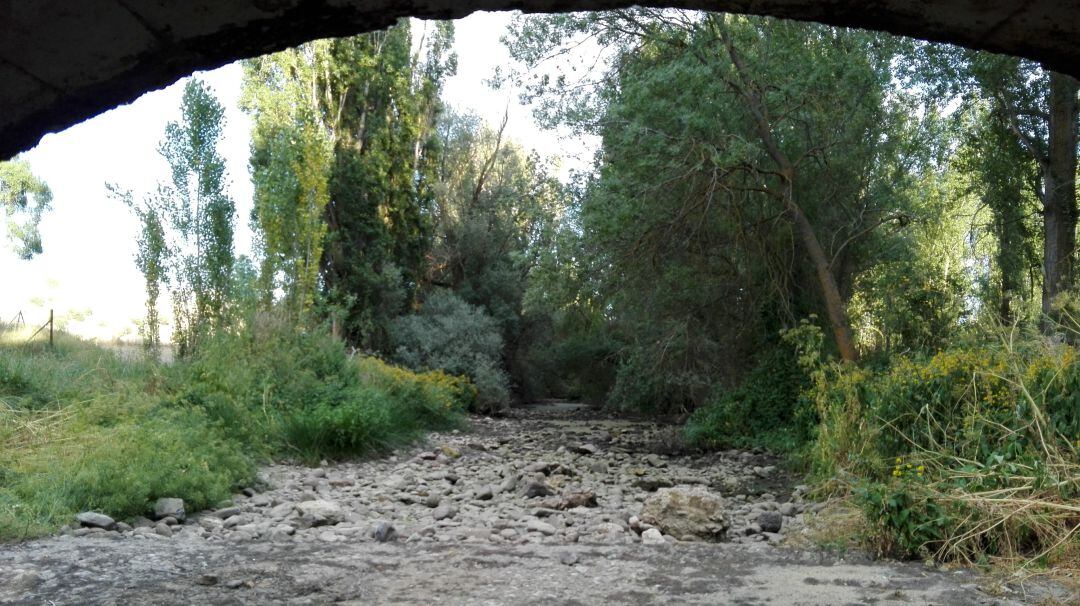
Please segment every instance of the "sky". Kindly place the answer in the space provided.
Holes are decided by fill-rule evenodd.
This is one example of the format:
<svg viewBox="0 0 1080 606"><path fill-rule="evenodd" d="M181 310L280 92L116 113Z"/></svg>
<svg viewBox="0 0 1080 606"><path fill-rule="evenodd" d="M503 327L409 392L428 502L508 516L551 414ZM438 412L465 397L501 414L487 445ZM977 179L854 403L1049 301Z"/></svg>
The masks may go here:
<svg viewBox="0 0 1080 606"><path fill-rule="evenodd" d="M138 223L127 207L107 195L106 182L131 190L137 199L167 178L167 164L156 151L167 122L178 119L184 79L164 89L150 92L130 104L109 111L59 133L50 134L22 157L30 163L33 173L47 182L53 193L52 207L40 222L44 252L29 261L19 260L14 254L0 247L0 322L8 322L21 312L27 324L40 324L48 318L49 309L55 309L58 320L69 331L89 339L136 339L135 320L144 314L145 291L142 277L134 263ZM456 22L455 51L458 55L458 73L444 84L444 100L459 110L468 110L497 125L508 111L507 135L544 156L559 156L564 177L570 170L586 168L597 142L539 129L532 118L530 108L520 105L517 90L492 90L486 83L498 66L508 66L512 61L499 39L513 15L506 13L477 13ZM242 70L239 64L231 64L218 69L194 74L208 83L226 109L224 134L219 150L226 161L230 193L237 204L236 254L250 254L252 237L248 223L252 193L248 164L250 121L237 105L241 90ZM413 24L418 36L425 23Z"/></svg>

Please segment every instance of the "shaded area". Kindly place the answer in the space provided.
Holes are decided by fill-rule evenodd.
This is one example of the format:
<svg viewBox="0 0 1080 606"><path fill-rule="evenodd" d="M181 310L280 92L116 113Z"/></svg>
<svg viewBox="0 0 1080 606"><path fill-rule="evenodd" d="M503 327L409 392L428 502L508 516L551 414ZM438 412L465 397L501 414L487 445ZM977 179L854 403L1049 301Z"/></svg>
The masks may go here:
<svg viewBox="0 0 1080 606"><path fill-rule="evenodd" d="M57 131L175 80L196 70L216 67L233 60L283 49L310 39L349 35L387 27L402 16L447 19L465 16L476 10L523 10L529 12L609 9L636 4L618 0L487 0L480 2L359 0L303 2L296 0L228 1L168 4L136 0L92 0L77 3L59 2L24 3L7 0L0 3L0 76L6 85L0 97L0 157L9 157L36 144L45 133ZM1080 75L1080 48L1074 42L1080 34L1080 14L1074 3L1043 0L1028 2L947 0L929 5L912 0L890 0L868 4L846 0L790 0L744 1L665 0L646 5L742 12L872 29L1028 57L1067 74Z"/></svg>

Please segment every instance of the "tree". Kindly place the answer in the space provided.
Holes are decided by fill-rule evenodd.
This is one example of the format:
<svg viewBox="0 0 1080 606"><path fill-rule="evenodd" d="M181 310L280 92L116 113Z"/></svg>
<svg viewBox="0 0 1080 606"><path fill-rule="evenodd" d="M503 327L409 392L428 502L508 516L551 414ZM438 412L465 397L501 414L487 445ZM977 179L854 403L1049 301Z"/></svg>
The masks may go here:
<svg viewBox="0 0 1080 606"><path fill-rule="evenodd" d="M0 162L0 205L3 209L9 241L13 244L13 249L20 258L29 259L43 251L39 227L42 214L51 206L52 194L47 184L32 173L29 164L23 159L17 158L10 161Z"/></svg>
<svg viewBox="0 0 1080 606"><path fill-rule="evenodd" d="M565 195L562 186L549 173L550 167L535 154L530 154L504 136L506 119L497 131L475 117L449 112L440 119L437 132L440 155L433 176L435 186L432 204L432 242L427 256L424 283L427 288L448 288L468 303L482 307L498 324L504 344L503 357L517 387L535 396L529 359L539 318L525 315L523 302L531 274L544 250L550 248Z"/></svg>
<svg viewBox="0 0 1080 606"><path fill-rule="evenodd" d="M135 204L130 193L110 185L110 190L133 208L142 225L136 261L147 281L148 311L146 326L148 344L156 345L158 318L156 304L161 285L168 285L173 305L173 340L182 356L195 351L204 337L227 327L232 282L234 204L226 192L225 165L217 150L224 123L224 110L207 85L200 80L192 79L186 83L181 103L181 120L167 123L159 152L170 166L171 180L159 184L156 193Z"/></svg>
<svg viewBox="0 0 1080 606"><path fill-rule="evenodd" d="M955 161L957 170L964 176L967 189L977 195L982 205L990 211L991 219L985 229L992 235L995 245L994 257L997 273L997 292L988 296L996 298L997 319L1007 326L1025 316L1019 302L1027 296L1031 288L1024 289L1026 279L1033 271L1038 272L1039 258L1034 246L1037 229L1030 219L1038 214L1038 170L1009 128L1003 116L988 104L983 103L961 112L963 139Z"/></svg>
<svg viewBox="0 0 1080 606"><path fill-rule="evenodd" d="M320 41L246 62L245 107L254 114L256 126L252 146L252 171L256 186L254 221L262 239L263 279L268 295L281 286L298 312L311 308L316 285L331 305L345 310L345 337L366 348L388 348L387 323L413 298L421 277L428 230L426 210L430 202L430 164L437 151L431 144L441 80L455 70L455 59L449 52L453 34L452 24L438 23L416 53L412 54L410 22L404 21L387 30L344 39Z"/></svg>
<svg viewBox="0 0 1080 606"><path fill-rule="evenodd" d="M959 95L971 100L980 98L987 100L996 119L1002 123L1027 156L1017 162L1034 162L1039 183L1034 192L1041 204L1043 257L1042 310L1044 317L1052 317L1055 298L1073 286L1075 278L1076 235L1078 211L1076 194L1077 134L1080 111L1077 79L1045 69L1030 61L942 45L922 45L914 62L919 78L928 83L933 93Z"/></svg>
<svg viewBox="0 0 1080 606"><path fill-rule="evenodd" d="M930 119L916 119L910 98L892 86L891 62L900 47L895 40L878 34L740 17L641 9L632 11L526 18L507 40L513 54L530 66L537 79L525 81L528 98L539 102L540 118L604 137L596 177L587 185L582 204L582 226L617 322L626 328L625 378L661 377L657 386L642 386L643 402L662 396L699 404L717 379L744 371L758 344L774 342L777 329L821 308L833 331L836 351L849 360L858 357L846 309L858 276L906 245L903 234L915 221L914 187L935 169L933 152L918 149ZM577 36L587 37L609 50L602 74L546 73L536 66L577 43ZM740 342L746 350L732 350L731 342Z"/></svg>

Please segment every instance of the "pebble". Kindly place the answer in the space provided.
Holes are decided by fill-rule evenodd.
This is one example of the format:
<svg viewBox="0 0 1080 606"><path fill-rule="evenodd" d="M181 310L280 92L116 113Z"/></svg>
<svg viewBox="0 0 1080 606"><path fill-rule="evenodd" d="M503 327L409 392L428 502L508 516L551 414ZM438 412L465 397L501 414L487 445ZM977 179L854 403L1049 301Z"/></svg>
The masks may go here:
<svg viewBox="0 0 1080 606"><path fill-rule="evenodd" d="M223 520L237 515L242 511L237 507L231 506L216 510L214 513Z"/></svg>
<svg viewBox="0 0 1080 606"><path fill-rule="evenodd" d="M453 518L457 514L457 510L451 506L441 505L433 510L432 517L437 521Z"/></svg>

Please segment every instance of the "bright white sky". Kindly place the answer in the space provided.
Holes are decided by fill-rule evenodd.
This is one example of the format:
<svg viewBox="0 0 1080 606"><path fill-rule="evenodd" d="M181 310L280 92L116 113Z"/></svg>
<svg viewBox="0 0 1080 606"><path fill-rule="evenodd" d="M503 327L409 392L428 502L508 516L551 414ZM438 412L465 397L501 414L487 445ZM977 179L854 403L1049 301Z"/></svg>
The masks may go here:
<svg viewBox="0 0 1080 606"><path fill-rule="evenodd" d="M117 108L59 133L46 136L39 145L23 155L36 175L46 180L53 192L53 206L40 223L44 252L28 262L0 247L0 321L6 322L22 311L28 324L43 323L51 307L70 331L90 338L137 338L133 320L144 315L144 283L134 263L137 222L124 205L106 195L105 183L110 182L132 189L137 198L167 177L167 166L156 150L167 122L179 118L179 105L184 81L145 95L129 105ZM456 23L456 46L459 62L457 75L445 83L444 100L461 110L469 109L497 125L509 103L508 135L545 156L562 156L564 170L587 167L596 143L578 138L566 139L537 128L527 107L519 106L517 91L491 90L484 82L493 75L495 67L510 65L510 57L499 40L512 16L508 13L477 13ZM226 127L220 151L226 159L231 193L237 205L236 254L250 253L251 233L248 224L252 193L248 165L250 121L238 108L242 71L238 63L195 75L208 82L226 109Z"/></svg>

